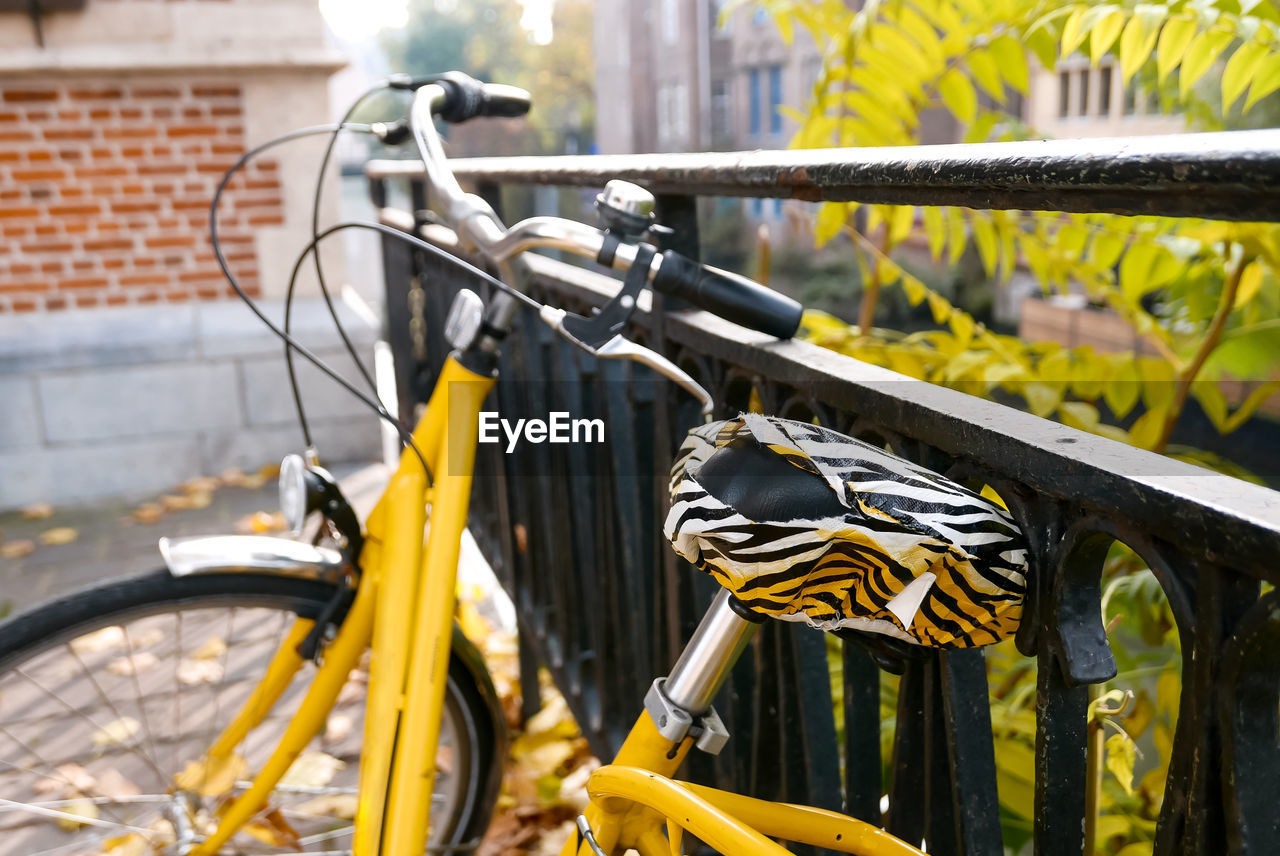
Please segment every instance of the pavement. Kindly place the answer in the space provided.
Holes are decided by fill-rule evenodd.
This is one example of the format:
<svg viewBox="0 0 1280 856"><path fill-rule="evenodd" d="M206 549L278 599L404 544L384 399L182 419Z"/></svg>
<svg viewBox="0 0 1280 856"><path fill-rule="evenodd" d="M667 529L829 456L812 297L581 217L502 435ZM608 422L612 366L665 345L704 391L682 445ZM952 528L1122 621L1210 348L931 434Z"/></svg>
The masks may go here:
<svg viewBox="0 0 1280 856"><path fill-rule="evenodd" d="M249 517L259 512L270 514L278 510L276 478L251 475L241 477L231 472L227 483L208 491L208 506L164 511L152 522L139 522L134 513L145 503L110 500L77 507L54 508L50 517L26 519L19 510L0 513L0 550L22 540L34 542L34 551L17 558L0 558L0 617L108 578L136 575L157 569L163 565L157 547L159 537L233 533L244 530ZM362 518L379 496L388 476L388 469L380 464L336 467L334 474ZM68 543L46 544L41 539L46 532L73 529L76 537ZM182 496L178 485L169 496ZM149 501L160 506L161 496ZM140 517L146 521L151 515L143 512Z"/></svg>

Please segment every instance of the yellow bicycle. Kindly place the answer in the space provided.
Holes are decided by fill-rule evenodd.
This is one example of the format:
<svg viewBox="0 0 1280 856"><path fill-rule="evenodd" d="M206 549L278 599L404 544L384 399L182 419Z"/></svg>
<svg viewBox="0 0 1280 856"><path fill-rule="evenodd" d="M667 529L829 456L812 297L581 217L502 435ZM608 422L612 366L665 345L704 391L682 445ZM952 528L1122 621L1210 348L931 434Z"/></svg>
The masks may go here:
<svg viewBox="0 0 1280 856"><path fill-rule="evenodd" d="M604 229L542 216L506 228L483 200L462 191L449 170L434 122L527 112L528 94L454 73L422 80L392 79L391 86L413 96L407 122L341 126L417 144L435 209L463 246L497 268L498 278L472 269L494 289L487 303L467 290L456 300L445 328L453 350L381 498L362 526L314 452L284 460L280 502L291 527L318 526L311 541L256 536L162 539L164 571L98 586L29 611L0 625L0 854L208 855L283 852L401 856L473 849L492 813L504 751L502 716L484 665L454 624L456 571L469 502L481 409L495 382L497 353L520 305L533 305L544 323L599 358L637 360L696 396L709 418L712 400L694 380L660 355L625 339L627 323L651 289L669 293L744 325L785 339L799 327L800 306L748 280L655 249L644 240L652 225L653 198L636 186L612 181L598 199ZM720 853L782 854L781 840L858 854L916 854L920 851L872 825L825 810L773 803L674 779L689 750L716 752L728 738L711 702L769 608L769 592L753 600L728 548L710 557L713 534L701 529L702 565L725 585L667 677L653 682L631 733L614 760L590 775L590 803L562 854L680 854L685 833ZM701 465L707 491L726 503L770 478L785 502L810 514L832 516L827 488L783 442L746 443L722 430L687 447L680 473L692 475L691 459L723 447ZM591 318L536 304L522 292L522 253L537 246L574 252L626 273L618 293ZM909 644L926 587L912 584L890 598L881 621ZM683 493L681 521L667 521L686 556L695 535L683 523L713 500ZM345 224L317 234L312 246L339 227L376 229L436 251L419 239L376 224ZM830 583L852 578L840 563L823 559ZM761 448L781 454L774 462L760 460Z"/></svg>

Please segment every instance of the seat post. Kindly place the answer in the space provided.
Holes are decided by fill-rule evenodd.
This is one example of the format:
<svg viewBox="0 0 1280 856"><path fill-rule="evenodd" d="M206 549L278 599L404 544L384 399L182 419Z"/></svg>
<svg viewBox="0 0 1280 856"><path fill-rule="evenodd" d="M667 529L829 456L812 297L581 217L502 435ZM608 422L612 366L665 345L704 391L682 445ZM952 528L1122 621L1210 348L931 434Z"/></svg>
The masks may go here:
<svg viewBox="0 0 1280 856"><path fill-rule="evenodd" d="M714 697L727 678L732 668L755 633L757 624L739 615L730 605L731 592L721 589L678 659L662 688L671 702L696 717L708 711Z"/></svg>

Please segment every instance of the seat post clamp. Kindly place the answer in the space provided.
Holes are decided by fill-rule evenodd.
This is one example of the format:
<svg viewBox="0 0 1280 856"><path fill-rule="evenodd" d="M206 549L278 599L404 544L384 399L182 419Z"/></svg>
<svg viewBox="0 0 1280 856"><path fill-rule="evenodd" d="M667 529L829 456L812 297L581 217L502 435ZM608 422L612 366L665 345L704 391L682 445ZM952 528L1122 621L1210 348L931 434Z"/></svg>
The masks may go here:
<svg viewBox="0 0 1280 856"><path fill-rule="evenodd" d="M710 755L718 755L728 740L730 735L715 710L709 707L704 713L696 717L674 703L666 694L663 688L666 678L656 678L646 694L644 702L645 708L660 734L673 743L680 743L687 737L693 737L697 748Z"/></svg>

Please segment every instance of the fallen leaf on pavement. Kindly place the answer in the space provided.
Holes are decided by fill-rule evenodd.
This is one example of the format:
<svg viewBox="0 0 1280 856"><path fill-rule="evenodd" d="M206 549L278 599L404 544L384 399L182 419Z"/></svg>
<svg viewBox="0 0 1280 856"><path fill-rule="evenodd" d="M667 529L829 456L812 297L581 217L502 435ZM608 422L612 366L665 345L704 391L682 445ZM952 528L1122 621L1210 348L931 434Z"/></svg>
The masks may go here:
<svg viewBox="0 0 1280 856"><path fill-rule="evenodd" d="M81 654L103 651L124 647L126 643L126 634L121 626L109 626L78 637L70 643L74 651Z"/></svg>
<svg viewBox="0 0 1280 856"><path fill-rule="evenodd" d="M56 776L51 776L38 781L34 784L33 789L37 795L45 796L60 795L65 796L75 793L87 793L96 785L96 778L78 764L68 762L55 767Z"/></svg>
<svg viewBox="0 0 1280 856"><path fill-rule="evenodd" d="M220 796L229 792L248 769L247 761L237 753L224 758L202 758L201 760L188 762L184 769L175 776L175 782L180 789L196 791L203 796Z"/></svg>
<svg viewBox="0 0 1280 856"><path fill-rule="evenodd" d="M108 664L107 669L110 674L121 676L127 676L134 675L152 668L158 662L158 658L151 652L140 652L131 656L127 656L115 659Z"/></svg>
<svg viewBox="0 0 1280 856"><path fill-rule="evenodd" d="M273 513L259 511L241 518L236 524L237 531L244 533L261 534L274 531L284 531L286 527L283 514L279 512Z"/></svg>
<svg viewBox="0 0 1280 856"><path fill-rule="evenodd" d="M185 685L191 685L216 682L222 678L224 671L222 664L215 660L196 660L185 658L179 662L176 671L176 675L179 682Z"/></svg>
<svg viewBox="0 0 1280 856"><path fill-rule="evenodd" d="M78 536L78 532L75 528L69 527L59 527L44 531L40 536L40 540L47 545L61 545L73 542Z"/></svg>
<svg viewBox="0 0 1280 856"><path fill-rule="evenodd" d="M199 477L182 483L177 488L182 492L189 495L197 493L211 493L215 491L220 487L221 483L219 479L212 477Z"/></svg>
<svg viewBox="0 0 1280 856"><path fill-rule="evenodd" d="M227 648L225 641L218 637L211 637L189 655L192 659L201 660L207 660L216 659L222 656L226 652Z"/></svg>
<svg viewBox="0 0 1280 856"><path fill-rule="evenodd" d="M136 796L141 794L141 788L127 778L115 768L109 768L98 775L96 784L91 787L92 791L101 797L118 798ZM86 791L90 789L81 789Z"/></svg>
<svg viewBox="0 0 1280 856"><path fill-rule="evenodd" d="M34 541L27 539L13 541L0 544L0 557L12 559L13 558L19 558L28 555L34 551L36 546Z"/></svg>
<svg viewBox="0 0 1280 856"><path fill-rule="evenodd" d="M91 820L96 820L100 814L97 807L90 799L82 798L73 801L59 809L69 815L73 815ZM58 826L69 833L87 824L65 817L58 821Z"/></svg>
<svg viewBox="0 0 1280 856"><path fill-rule="evenodd" d="M301 755L290 767L280 781L280 786L311 787L322 787L328 784L337 772L346 766L344 762L330 755L320 752L308 752Z"/></svg>
<svg viewBox="0 0 1280 856"><path fill-rule="evenodd" d="M131 514L132 518L139 523L148 524L154 523L164 515L164 507L157 503L144 503L133 510Z"/></svg>
<svg viewBox="0 0 1280 856"><path fill-rule="evenodd" d="M353 794L326 794L307 801L297 806L295 810L298 815L310 817L327 817L344 820L352 820L355 816L358 801L358 797Z"/></svg>
<svg viewBox="0 0 1280 856"><path fill-rule="evenodd" d="M333 713L328 718L322 739L323 743L328 744L341 743L353 732L353 720L351 716L340 713Z"/></svg>
<svg viewBox="0 0 1280 856"><path fill-rule="evenodd" d="M278 807L262 815L244 827L243 831L257 840L272 846L286 848L301 852L302 848L298 834L288 823Z"/></svg>
<svg viewBox="0 0 1280 856"><path fill-rule="evenodd" d="M264 479L277 479L280 474L280 463L269 463L260 467L257 474Z"/></svg>
<svg viewBox="0 0 1280 856"><path fill-rule="evenodd" d="M21 515L23 519L32 520L44 519L50 517L55 512L51 504L42 502L29 505L25 507L21 510Z"/></svg>
<svg viewBox="0 0 1280 856"><path fill-rule="evenodd" d="M98 748L104 748L125 743L137 734L141 728L140 722L132 717L125 716L111 722L95 733L92 737L92 744Z"/></svg>

